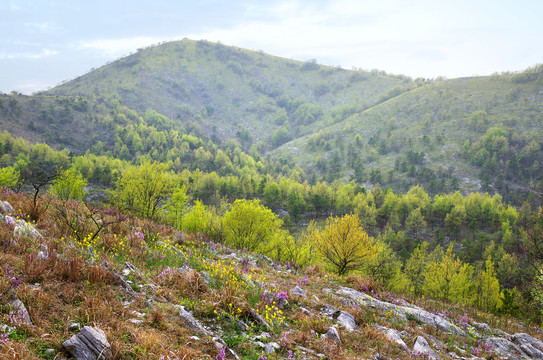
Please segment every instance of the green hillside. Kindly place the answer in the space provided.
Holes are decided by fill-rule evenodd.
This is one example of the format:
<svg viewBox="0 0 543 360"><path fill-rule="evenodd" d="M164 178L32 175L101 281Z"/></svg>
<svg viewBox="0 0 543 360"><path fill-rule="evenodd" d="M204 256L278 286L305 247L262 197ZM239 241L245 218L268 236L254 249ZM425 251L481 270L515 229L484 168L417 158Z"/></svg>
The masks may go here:
<svg viewBox="0 0 543 360"><path fill-rule="evenodd" d="M386 75L382 72L349 71L320 65L313 61L303 62L274 57L261 52L256 52L209 42L184 40L139 50L137 53L109 64L51 90L47 94L70 96L76 95L115 96L121 104L142 113L152 109L174 120L173 128L183 127L193 131L197 134L222 140L235 138L248 148L251 143L262 143L268 147L273 147L292 138L312 133L319 128L342 120L347 116L372 106L390 95L392 90L397 94L414 85L408 77Z"/></svg>
<svg viewBox="0 0 543 360"><path fill-rule="evenodd" d="M330 179L344 176L362 182L385 184L404 191L414 184L423 184L432 193L461 189L467 191L496 191L515 199L541 195L543 174L541 167L543 159L541 148L543 137L540 131L543 126L543 83L541 73L543 67L537 67L520 74L447 80L419 87L348 118L317 133L296 139L284 145L272 153L272 158L289 158L309 171L313 169Z"/></svg>

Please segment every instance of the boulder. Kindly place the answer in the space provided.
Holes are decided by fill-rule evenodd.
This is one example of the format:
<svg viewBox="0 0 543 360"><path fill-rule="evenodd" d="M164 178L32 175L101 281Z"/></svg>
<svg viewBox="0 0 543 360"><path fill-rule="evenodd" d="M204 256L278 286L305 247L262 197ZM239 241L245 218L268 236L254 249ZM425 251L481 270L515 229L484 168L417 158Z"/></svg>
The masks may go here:
<svg viewBox="0 0 543 360"><path fill-rule="evenodd" d="M111 358L112 354L110 345L104 333L101 329L87 326L85 326L78 334L73 336L68 340L63 343L63 347L73 356L78 360L102 360Z"/></svg>
<svg viewBox="0 0 543 360"><path fill-rule="evenodd" d="M513 359L515 360L523 358L518 355L522 353L520 347L516 345L512 342L507 339L498 337L491 337L484 340L491 345L493 352L500 356L505 357L508 359Z"/></svg>
<svg viewBox="0 0 543 360"><path fill-rule="evenodd" d="M0 201L0 214L8 215L13 213L14 211L14 210L10 203L6 201Z"/></svg>
<svg viewBox="0 0 543 360"><path fill-rule="evenodd" d="M307 292L301 288L297 285L292 289L290 291L291 295L293 295L298 297L307 298Z"/></svg>
<svg viewBox="0 0 543 360"><path fill-rule="evenodd" d="M377 325L376 324L376 328L385 335L386 338L393 343L394 343L398 344L400 348L406 351L409 351L409 349L401 337L401 335L399 331L385 327Z"/></svg>
<svg viewBox="0 0 543 360"><path fill-rule="evenodd" d="M391 312L406 322L409 318L413 318L423 323L432 325L440 330L465 336L465 332L456 325L441 317L421 309L412 307L402 306L379 300L353 289L345 287L341 287L337 292L338 295L347 297L358 305L367 306L381 309L382 310Z"/></svg>
<svg viewBox="0 0 543 360"><path fill-rule="evenodd" d="M17 298L13 293L8 300L10 306L13 311L16 311L19 318L24 324L31 326L33 326L29 313L23 302Z"/></svg>
<svg viewBox="0 0 543 360"><path fill-rule="evenodd" d="M522 351L530 358L535 359L543 359L543 341L542 341L524 333L520 333L512 335L512 341L519 346Z"/></svg>
<svg viewBox="0 0 543 360"><path fill-rule="evenodd" d="M204 328L198 320L196 320L190 312L186 311L184 307L180 305L172 305L179 310L179 314L185 325L190 329L197 332L202 333L205 335L209 335L208 331Z"/></svg>
<svg viewBox="0 0 543 360"><path fill-rule="evenodd" d="M422 354L426 355L429 359L437 359L437 355L433 349L430 346L424 337L420 336L418 336L414 345L413 350L415 353Z"/></svg>
<svg viewBox="0 0 543 360"><path fill-rule="evenodd" d="M357 325L354 316L347 312L341 311L337 317L337 321L342 325L349 331L354 331L357 327Z"/></svg>
<svg viewBox="0 0 543 360"><path fill-rule="evenodd" d="M333 341L341 347L342 344L341 341L339 334L336 328L334 327L330 327L328 331L324 334L321 335L321 339L327 339Z"/></svg>

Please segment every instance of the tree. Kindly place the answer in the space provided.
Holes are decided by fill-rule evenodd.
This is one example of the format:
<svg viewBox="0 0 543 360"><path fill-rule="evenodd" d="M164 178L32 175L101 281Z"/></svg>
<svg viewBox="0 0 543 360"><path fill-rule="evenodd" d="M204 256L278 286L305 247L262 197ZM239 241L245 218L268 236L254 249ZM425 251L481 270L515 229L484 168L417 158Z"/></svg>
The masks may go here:
<svg viewBox="0 0 543 360"><path fill-rule="evenodd" d="M358 217L352 214L349 214L342 217L329 217L323 230L313 228L309 230L313 246L318 255L322 257L334 270L340 277L350 271L359 269L368 261L377 255L378 250L375 244L374 239L369 237L363 229Z"/></svg>
<svg viewBox="0 0 543 360"><path fill-rule="evenodd" d="M73 168L71 168L65 171L61 171L57 177L53 181L51 189L51 192L55 195L61 200L75 199L76 200L82 200L86 193L85 187L87 186L87 180L83 178L80 172Z"/></svg>
<svg viewBox="0 0 543 360"><path fill-rule="evenodd" d="M246 249L250 251L254 251L260 248L261 249L267 244L272 242L280 229L282 225L282 221L271 210L260 204L259 200L250 200L243 199L235 201L231 209L224 214L223 221L223 226L226 243L233 247L240 249Z"/></svg>
<svg viewBox="0 0 543 360"><path fill-rule="evenodd" d="M477 280L477 290L476 305L483 310L488 311L496 311L502 304L502 302L499 282L497 276L491 256L489 256L485 263L485 270L479 273Z"/></svg>
<svg viewBox="0 0 543 360"><path fill-rule="evenodd" d="M162 163L152 162L154 163L145 162L138 166L133 166L126 170L116 184L116 188L113 192L113 202L121 209L125 209L131 211L140 216L146 218L155 218L158 214L159 205L166 199L172 195L174 185L171 174L167 171L168 165Z"/></svg>
<svg viewBox="0 0 543 360"><path fill-rule="evenodd" d="M417 209L412 210L407 217L405 224L407 231L411 233L417 238L417 234L424 230L427 226L427 224L425 220L424 221L424 217L421 213L420 208L415 208Z"/></svg>
<svg viewBox="0 0 543 360"><path fill-rule="evenodd" d="M446 301L462 302L468 304L471 302L473 268L471 265L462 263L453 252L453 246L451 244L440 260L436 259L428 264L425 274L425 282L423 288L423 292L431 296Z"/></svg>
<svg viewBox="0 0 543 360"><path fill-rule="evenodd" d="M173 226L177 229L181 229L182 223L182 219L188 198L185 187L184 185L177 187L170 198L166 203L164 207L166 217Z"/></svg>
<svg viewBox="0 0 543 360"><path fill-rule="evenodd" d="M0 169L0 187L12 188L16 186L18 184L20 175L19 171L15 169L12 167L8 167Z"/></svg>
<svg viewBox="0 0 543 360"><path fill-rule="evenodd" d="M412 288L414 295L418 296L422 294L422 290L424 283L425 271L427 266L428 260L428 252L427 254L428 243L423 242L414 250L411 256L407 261L405 265L405 272L410 280Z"/></svg>

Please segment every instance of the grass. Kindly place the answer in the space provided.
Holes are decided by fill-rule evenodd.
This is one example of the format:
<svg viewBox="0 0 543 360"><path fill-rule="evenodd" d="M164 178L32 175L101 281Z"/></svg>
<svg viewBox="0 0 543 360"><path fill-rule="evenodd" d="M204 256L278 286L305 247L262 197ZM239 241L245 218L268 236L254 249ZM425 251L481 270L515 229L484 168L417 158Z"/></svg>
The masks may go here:
<svg viewBox="0 0 543 360"><path fill-rule="evenodd" d="M383 300L393 302L401 299L400 295L388 293L384 287L368 278L354 275L342 278L326 273L318 266L293 271L261 260L255 267L251 262L256 259L253 254L230 249L198 235L186 233L182 236L175 230L158 223L129 216L123 221L105 229L92 242L69 235L73 230L59 219L52 207L43 212L36 225L44 238L21 238L15 243L10 242L12 229L3 222L0 227L0 323L15 327L8 340L0 344L0 359L25 359L52 358L63 354L62 343L78 331L70 329L70 324L96 326L104 330L111 345L114 359L215 359L220 353L211 338L190 330L181 320L173 305L182 305L240 356L245 359L259 359L265 352L256 341L278 343L279 349L267 359L303 358L303 348L324 354L329 359L347 359L368 358L378 353L390 358L405 358L406 353L388 340L374 325L380 325L409 333L405 340L410 349L417 335L432 335L445 345L443 353L450 351L460 354L464 348L468 353L491 356L472 324L478 321L509 332L537 332L516 320L485 313L474 309L422 298L407 298L408 301L472 330L469 337L447 334L412 319L404 322L390 313L369 307L348 305L332 293L321 290L346 286L367 291ZM353 315L359 327L358 332L349 332L339 327L343 347L319 338L336 322L321 313L319 309L327 303ZM14 292L29 310L34 327L11 321L12 310L6 301L10 292ZM25 209L31 197L24 194L12 194L4 198L18 210ZM136 293L133 297L122 290L116 274L121 274ZM307 298L293 298L289 292L297 284L308 292ZM37 255L47 245L47 258L41 260ZM70 202L56 205L71 206L74 212L81 204ZM269 329L256 319L253 310L269 324ZM135 319L142 320L141 324L131 323ZM309 314L302 312L302 307L309 310Z"/></svg>

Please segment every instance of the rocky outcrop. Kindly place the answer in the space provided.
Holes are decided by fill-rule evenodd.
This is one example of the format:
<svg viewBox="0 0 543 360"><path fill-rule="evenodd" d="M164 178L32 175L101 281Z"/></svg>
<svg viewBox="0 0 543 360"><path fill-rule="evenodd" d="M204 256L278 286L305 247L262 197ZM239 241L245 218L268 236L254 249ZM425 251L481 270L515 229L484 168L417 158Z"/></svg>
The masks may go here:
<svg viewBox="0 0 543 360"><path fill-rule="evenodd" d="M338 332L336 328L334 327L330 327L328 331L324 334L321 335L321 339L326 339L330 340L334 342L339 346L341 347L342 343Z"/></svg>
<svg viewBox="0 0 543 360"><path fill-rule="evenodd" d="M9 202L5 201L0 201L0 214L7 215L11 214L15 211L14 210L12 206Z"/></svg>
<svg viewBox="0 0 543 360"><path fill-rule="evenodd" d="M104 360L112 357L111 347L104 333L101 329L87 326L85 326L78 334L73 336L68 340L63 343L63 347L73 356L78 360Z"/></svg>
<svg viewBox="0 0 543 360"><path fill-rule="evenodd" d="M358 305L374 307L385 311L389 311L406 321L410 318L412 318L423 323L431 325L443 331L454 333L461 335L465 335L464 331L456 325L441 317L419 308L396 305L376 299L368 295L353 289L344 287L340 287L336 293L341 296L346 297L348 300L353 301Z"/></svg>

